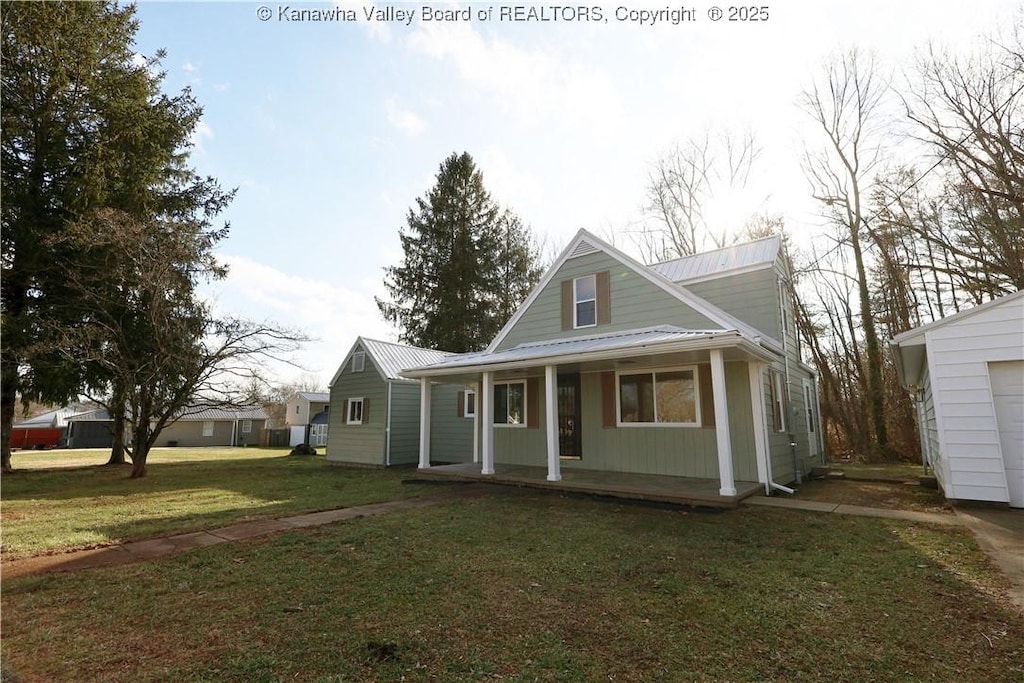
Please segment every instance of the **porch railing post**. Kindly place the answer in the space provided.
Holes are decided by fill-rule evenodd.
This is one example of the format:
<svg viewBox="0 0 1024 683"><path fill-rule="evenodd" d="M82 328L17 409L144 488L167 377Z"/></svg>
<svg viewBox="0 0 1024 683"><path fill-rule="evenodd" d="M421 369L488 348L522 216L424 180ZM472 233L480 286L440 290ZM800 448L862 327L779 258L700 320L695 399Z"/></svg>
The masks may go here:
<svg viewBox="0 0 1024 683"><path fill-rule="evenodd" d="M766 495L771 494L770 481L770 475L768 467L767 432L766 412L764 402L764 390L762 382L762 375L763 363L751 361L748 365L748 369L754 436L755 450L757 465L758 479L764 486Z"/></svg>
<svg viewBox="0 0 1024 683"><path fill-rule="evenodd" d="M431 410L431 389L430 380L427 376L420 379L421 388L420 407L420 435L419 468L426 469L430 467Z"/></svg>
<svg viewBox="0 0 1024 683"><path fill-rule="evenodd" d="M557 401L557 381L556 366L548 364L545 368L545 408L548 467L547 481L556 482L561 480L558 432Z"/></svg>
<svg viewBox="0 0 1024 683"><path fill-rule="evenodd" d="M711 361L712 389L714 398L718 460L720 475L720 496L735 496L737 492L734 477L730 436L724 361L721 349L712 349L710 353Z"/></svg>
<svg viewBox="0 0 1024 683"><path fill-rule="evenodd" d="M492 407L493 397L493 372L482 372L482 388L480 400L480 411L482 415L481 454L482 463L481 474L486 475L494 475L493 432L493 411Z"/></svg>

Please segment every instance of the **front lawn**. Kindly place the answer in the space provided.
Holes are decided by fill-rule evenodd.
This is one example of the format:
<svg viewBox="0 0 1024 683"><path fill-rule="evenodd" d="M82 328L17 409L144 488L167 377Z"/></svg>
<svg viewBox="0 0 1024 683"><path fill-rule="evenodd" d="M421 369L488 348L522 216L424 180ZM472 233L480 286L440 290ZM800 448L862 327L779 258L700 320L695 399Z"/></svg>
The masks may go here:
<svg viewBox="0 0 1024 683"><path fill-rule="evenodd" d="M978 549L968 531L893 521L762 508L706 513L512 490L490 496L207 548L171 558L122 567L4 581L2 613L6 665L24 680L169 681L594 681L765 680L788 681L1018 681L1024 679L1024 622L1000 595L1005 582Z"/></svg>
<svg viewBox="0 0 1024 683"><path fill-rule="evenodd" d="M67 462L67 458L91 457L101 463L106 461L105 451L82 455L72 452L30 452L14 454L15 473L4 476L2 489L3 559L96 546L166 534L213 528L234 522L371 503L422 494L426 487L401 484L411 470L354 469L329 465L322 456L287 456L287 450L242 448L160 448L150 453L147 476L136 480L128 479L129 466L68 469L31 469Z"/></svg>

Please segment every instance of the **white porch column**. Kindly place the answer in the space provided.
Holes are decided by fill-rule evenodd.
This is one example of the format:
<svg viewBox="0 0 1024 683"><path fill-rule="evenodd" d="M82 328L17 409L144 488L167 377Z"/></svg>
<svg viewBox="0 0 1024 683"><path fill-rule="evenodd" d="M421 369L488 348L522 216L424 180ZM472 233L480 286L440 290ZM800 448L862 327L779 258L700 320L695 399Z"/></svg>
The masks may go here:
<svg viewBox="0 0 1024 683"><path fill-rule="evenodd" d="M493 432L493 372L483 372L479 411L482 413L481 453L482 464L481 475L494 475Z"/></svg>
<svg viewBox="0 0 1024 683"><path fill-rule="evenodd" d="M475 395L474 400L473 433L473 462L476 463L480 462L480 423L481 404L480 406L481 397L480 384L476 382L473 386Z"/></svg>
<svg viewBox="0 0 1024 683"><path fill-rule="evenodd" d="M720 496L732 496L737 494L734 477L730 436L724 361L721 349L712 349L710 353L711 363L712 387L714 399L718 456L720 475Z"/></svg>
<svg viewBox="0 0 1024 683"><path fill-rule="evenodd" d="M545 409L548 462L548 469L547 480L554 482L561 481L558 429L557 404L557 380L556 367L548 364L545 368Z"/></svg>
<svg viewBox="0 0 1024 683"><path fill-rule="evenodd" d="M767 441L767 427L762 374L764 364L759 362L749 362L748 368L754 438L758 477L758 481L764 484L766 496L771 494Z"/></svg>
<svg viewBox="0 0 1024 683"><path fill-rule="evenodd" d="M420 428L420 437L419 468L425 469L430 467L431 410L431 385L428 377L422 377L420 380L421 387Z"/></svg>

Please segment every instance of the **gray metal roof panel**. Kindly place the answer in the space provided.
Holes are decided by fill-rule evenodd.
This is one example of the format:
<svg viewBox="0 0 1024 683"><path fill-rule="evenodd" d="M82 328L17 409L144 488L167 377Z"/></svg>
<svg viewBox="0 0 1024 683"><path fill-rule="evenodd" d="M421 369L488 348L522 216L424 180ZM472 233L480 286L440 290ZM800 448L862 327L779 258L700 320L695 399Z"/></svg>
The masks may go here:
<svg viewBox="0 0 1024 683"><path fill-rule="evenodd" d="M434 364L454 355L448 352L439 351L410 346L398 343L361 338L364 347L376 362L379 370L384 377L389 380L406 380L401 374L402 369Z"/></svg>
<svg viewBox="0 0 1024 683"><path fill-rule="evenodd" d="M524 343L503 351L459 354L425 366L409 366L405 369L453 369L484 364L495 364L592 352L634 348L654 344L695 339L722 333L727 330L691 330L665 325L583 337L574 337Z"/></svg>
<svg viewBox="0 0 1024 683"><path fill-rule="evenodd" d="M651 265L648 267L677 283L683 283L733 271L773 264L777 258L781 245L781 239L778 235L709 251Z"/></svg>

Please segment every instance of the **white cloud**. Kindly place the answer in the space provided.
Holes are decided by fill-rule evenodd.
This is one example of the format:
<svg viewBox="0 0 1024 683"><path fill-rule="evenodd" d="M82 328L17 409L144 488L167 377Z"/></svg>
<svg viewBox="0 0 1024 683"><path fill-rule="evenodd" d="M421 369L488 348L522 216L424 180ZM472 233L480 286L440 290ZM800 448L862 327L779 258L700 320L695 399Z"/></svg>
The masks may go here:
<svg viewBox="0 0 1024 683"><path fill-rule="evenodd" d="M357 336L385 339L393 338L393 329L381 319L373 297L382 293L373 291L372 285L380 286L379 281L362 283L362 290L341 286L324 279L288 274L274 267L241 255L221 255L222 260L230 267L228 277L218 285L218 309L258 320L270 320L284 326L296 329L314 338L294 359L304 370L315 373L325 386ZM302 371L286 366L276 369L283 380Z"/></svg>
<svg viewBox="0 0 1024 683"><path fill-rule="evenodd" d="M397 97L389 97L385 103L386 117L388 122L407 135L414 136L421 132L427 126L421 118L411 111L400 108L398 104Z"/></svg>
<svg viewBox="0 0 1024 683"><path fill-rule="evenodd" d="M550 123L552 118L577 122L588 126L593 133L610 133L616 130L623 120L623 106L615 89L607 75L575 58L567 47L521 47L492 33L484 38L471 24L462 22L429 22L419 24L407 41L411 49L438 60L450 62L467 83L485 93L490 93L500 105L510 109L526 124L535 127Z"/></svg>
<svg viewBox="0 0 1024 683"><path fill-rule="evenodd" d="M186 61L181 67L184 72L191 74L197 71L197 67L190 62L191 61Z"/></svg>
<svg viewBox="0 0 1024 683"><path fill-rule="evenodd" d="M199 121L193 131L190 137L190 141L195 151L205 153L205 149L202 144L204 140L210 140L214 137L212 129L203 121Z"/></svg>

